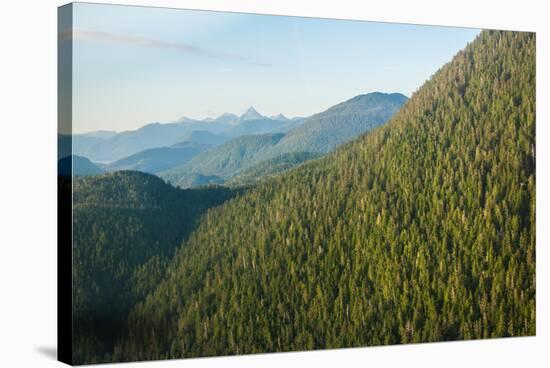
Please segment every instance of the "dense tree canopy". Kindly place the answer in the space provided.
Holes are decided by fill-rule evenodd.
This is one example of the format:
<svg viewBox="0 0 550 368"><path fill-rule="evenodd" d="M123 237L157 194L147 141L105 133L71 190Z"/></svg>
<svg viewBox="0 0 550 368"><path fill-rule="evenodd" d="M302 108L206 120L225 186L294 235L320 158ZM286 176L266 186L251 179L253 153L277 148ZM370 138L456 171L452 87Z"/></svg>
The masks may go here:
<svg viewBox="0 0 550 368"><path fill-rule="evenodd" d="M324 156L320 153L308 152L293 152L291 153L283 154L274 158L262 161L250 167L231 179L225 182L225 186L235 187L252 185L294 168L303 163Z"/></svg>
<svg viewBox="0 0 550 368"><path fill-rule="evenodd" d="M119 172L73 180L73 283L74 287L73 320L75 339L75 358L78 363L104 361L107 353L112 351L112 346L125 328L127 316L131 307L153 290L161 279L166 262L171 258L176 247L180 245L183 238L193 229L200 214L210 207L220 204L238 193L229 189L215 187L191 190L180 190L166 184L160 179L154 176L137 172Z"/></svg>
<svg viewBox="0 0 550 368"><path fill-rule="evenodd" d="M113 359L126 360L186 357L494 337L532 335L535 329L535 35L530 33L484 31L420 88L388 124L338 149L332 154L259 184L241 197L209 210L191 235L176 252L157 288L132 310L129 321L130 333L118 342Z"/></svg>
<svg viewBox="0 0 550 368"><path fill-rule="evenodd" d="M126 172L76 180L74 190L75 346L78 363L186 357L528 335L535 334L535 35L530 33L485 31L426 82L388 123L344 145L328 155L258 183L245 192L215 187L187 191L179 190L150 175Z"/></svg>

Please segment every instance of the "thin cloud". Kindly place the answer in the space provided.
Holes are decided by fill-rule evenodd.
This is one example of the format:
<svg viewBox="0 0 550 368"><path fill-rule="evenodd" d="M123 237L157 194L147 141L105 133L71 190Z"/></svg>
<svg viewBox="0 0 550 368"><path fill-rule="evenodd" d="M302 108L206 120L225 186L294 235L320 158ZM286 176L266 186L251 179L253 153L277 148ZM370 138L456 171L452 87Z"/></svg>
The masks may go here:
<svg viewBox="0 0 550 368"><path fill-rule="evenodd" d="M184 53L197 55L224 61L238 61L257 66L265 67L271 65L269 64L255 61L241 55L231 53L219 52L214 51L179 42L171 42L136 36L107 32L76 29L63 31L59 35L60 40L87 40L101 42L115 43L138 47L176 50Z"/></svg>

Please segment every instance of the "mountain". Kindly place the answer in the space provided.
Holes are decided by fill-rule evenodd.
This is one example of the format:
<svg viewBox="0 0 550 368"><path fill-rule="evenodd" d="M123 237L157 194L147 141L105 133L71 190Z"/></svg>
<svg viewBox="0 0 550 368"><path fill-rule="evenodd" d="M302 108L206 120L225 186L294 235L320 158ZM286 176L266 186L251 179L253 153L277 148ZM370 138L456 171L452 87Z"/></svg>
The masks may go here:
<svg viewBox="0 0 550 368"><path fill-rule="evenodd" d="M274 133L284 133L300 125L305 120L301 119L293 119L292 121L280 114L274 117L267 117L260 114L251 106L248 110L239 117L237 122L230 128L224 131L225 134L234 137L238 137L244 135L248 135Z"/></svg>
<svg viewBox="0 0 550 368"><path fill-rule="evenodd" d="M280 113L281 114L275 115L270 117L270 119L274 120L283 121L287 121L291 120L287 118L287 117Z"/></svg>
<svg viewBox="0 0 550 368"><path fill-rule="evenodd" d="M160 280L164 266L181 242L193 229L198 218L210 208L220 204L234 196L237 192L222 188L212 188L196 190L182 190L171 187L155 176L137 172L126 171L73 180L73 271L75 359L75 364L104 361L104 355L97 352L111 352L115 341L125 330L125 321L130 308L144 298Z"/></svg>
<svg viewBox="0 0 550 368"><path fill-rule="evenodd" d="M95 161L112 162L150 148L165 147L181 142L181 139L195 131L206 131L213 134L218 134L232 127L230 115L223 115L219 118L211 121L203 121L186 118L182 118L173 123L154 123L148 124L136 130L122 132L111 135L92 133L73 135L73 141L72 148L75 154L83 155ZM68 135L65 139L71 139Z"/></svg>
<svg viewBox="0 0 550 368"><path fill-rule="evenodd" d="M116 135L118 133L114 131L98 130L100 131L96 131L87 133L79 134L79 136L84 137L92 137L101 139L106 140L104 139L109 139Z"/></svg>
<svg viewBox="0 0 550 368"><path fill-rule="evenodd" d="M266 180L274 176L294 168L307 161L319 158L324 155L320 153L304 152L291 152L293 153L284 154L275 158L262 161L252 166L233 177L224 183L228 186L233 187L247 186L256 184L261 181Z"/></svg>
<svg viewBox="0 0 550 368"><path fill-rule="evenodd" d="M202 122L186 121L184 122L163 124L157 123L148 124L141 128L133 131L128 131L119 133L107 140L102 141L91 149L91 152L86 156L96 161L111 161L123 158L149 148L170 146L178 142L177 139L187 133L193 130L200 130L221 131L223 128L215 124ZM73 148L77 153L79 150L78 145L73 144Z"/></svg>
<svg viewBox="0 0 550 368"><path fill-rule="evenodd" d="M94 148L106 140L99 133L98 135L86 133L87 134L77 134L73 135L67 134L58 134L58 157L62 158L73 154L86 157L91 157L88 153L93 152Z"/></svg>
<svg viewBox="0 0 550 368"><path fill-rule="evenodd" d="M224 134L220 133L218 134L214 133L204 130L194 130L189 132L178 138L178 142L186 143L191 142L198 144L203 144L207 145L216 146L227 142L230 138Z"/></svg>
<svg viewBox="0 0 550 368"><path fill-rule="evenodd" d="M360 95L332 107L307 119L298 127L291 130L277 146L272 148L271 152L266 153L266 157L275 157L290 152L298 152L302 151L324 153L330 152L338 146L386 122L406 103L407 97L399 93L389 94L378 92Z"/></svg>
<svg viewBox="0 0 550 368"><path fill-rule="evenodd" d="M152 174L180 166L188 162L195 156L211 147L210 145L187 142L183 142L169 147L162 147L147 149L114 162L104 167L108 171L133 170Z"/></svg>
<svg viewBox="0 0 550 368"><path fill-rule="evenodd" d="M536 326L535 287L535 33L485 31L431 77L387 124L364 135L328 155L259 184L246 193L210 210L179 248L156 287L130 314L128 335L118 341L112 360L138 360L348 347L387 344L534 335Z"/></svg>
<svg viewBox="0 0 550 368"><path fill-rule="evenodd" d="M225 137L237 137L243 135L271 133L285 132L301 124L303 120L297 119L290 121L275 120L262 116L252 107L239 117L233 114L226 113L214 119L195 120L184 116L174 123L154 123L148 124L136 130L126 131L118 133L106 131L101 131L82 134L66 135L59 135L59 156L63 157L71 153L66 150L71 147L70 143L72 138L72 153L87 157L96 162L110 163L132 155L147 149L170 146L185 140L193 141L193 139L206 140L206 133L210 133L212 140L217 143L208 143L199 141L195 143L221 144Z"/></svg>
<svg viewBox="0 0 550 368"><path fill-rule="evenodd" d="M169 180L175 185L182 185L190 182L185 176L192 174L212 175L228 180L254 165L278 159L294 153L313 153L317 157L354 138L361 134L386 122L406 102L407 97L399 93L387 94L377 92L358 96L334 106L323 112L306 119L280 121L267 118L260 120L249 120L241 123L227 132L240 137L226 143L215 150L209 150L196 157L186 165L161 174L161 176ZM259 139L249 136L244 138L243 134L262 134L277 132L277 140L265 139L266 135L258 135ZM290 168L287 163L292 162L299 164L304 161L288 161L284 164L285 170ZM264 168L255 173L267 172ZM276 173L278 169L274 168L272 174ZM255 148L250 150L250 144ZM253 154L243 154L245 151ZM258 145L265 142L264 146Z"/></svg>
<svg viewBox="0 0 550 368"><path fill-rule="evenodd" d="M273 133L284 133L300 125L304 121L281 121L268 118L263 118L256 120L249 120L243 121L227 130L223 132L232 137L239 137L245 135L253 135Z"/></svg>
<svg viewBox="0 0 550 368"><path fill-rule="evenodd" d="M159 173L161 177L175 185L186 187L186 184L190 183L189 176L196 177L197 173L203 176L213 176L225 180L249 165L262 151L278 143L285 135L281 133L274 134L252 135L241 136L230 141L220 146L208 150L198 155L186 164L176 168Z"/></svg>
<svg viewBox="0 0 550 368"><path fill-rule="evenodd" d="M239 118L237 115L229 113L225 113L221 115L218 118L214 119L215 122L223 124L231 124L236 122L240 119Z"/></svg>
<svg viewBox="0 0 550 368"><path fill-rule="evenodd" d="M242 123L244 121L255 120L259 120L265 118L264 116L257 112L254 108L255 107L251 107L243 113L240 117L239 119Z"/></svg>
<svg viewBox="0 0 550 368"><path fill-rule="evenodd" d="M205 175L197 173L191 172L178 176L177 186L181 188L197 188L207 186L216 185L220 185L224 183L224 179L218 176L214 175ZM168 183L172 184L171 180L169 175L162 175L162 177L166 179Z"/></svg>
<svg viewBox="0 0 550 368"><path fill-rule="evenodd" d="M76 155L72 155L65 157L61 158L58 162L58 175L63 176L67 176L71 175L76 176L81 176L98 175L103 173L104 171L88 159L84 157Z"/></svg>

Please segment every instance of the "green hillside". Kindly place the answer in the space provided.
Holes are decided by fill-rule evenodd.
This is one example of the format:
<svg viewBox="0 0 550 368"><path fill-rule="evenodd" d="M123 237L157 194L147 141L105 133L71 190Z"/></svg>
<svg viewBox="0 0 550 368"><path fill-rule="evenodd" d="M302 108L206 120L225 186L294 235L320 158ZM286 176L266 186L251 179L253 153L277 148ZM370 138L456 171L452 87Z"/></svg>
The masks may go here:
<svg viewBox="0 0 550 368"><path fill-rule="evenodd" d="M302 151L324 153L330 152L340 145L353 139L364 133L385 123L406 103L407 97L399 93L388 93L375 92L370 94L359 95L332 107L307 119L303 124L289 132L278 144L265 154L265 157L275 157L285 153Z"/></svg>
<svg viewBox="0 0 550 368"><path fill-rule="evenodd" d="M284 134L280 133L275 134L247 135L236 138L220 146L208 150L194 157L191 161L184 165L176 168L159 173L161 177L175 185L183 187L190 182L189 176L195 177L197 173L203 176L214 176L226 179L243 169L249 166L260 155L262 151L276 144L281 140Z"/></svg>
<svg viewBox="0 0 550 368"><path fill-rule="evenodd" d="M298 350L535 334L535 35L530 33L485 31L422 86L388 124L345 145L333 153L267 181L242 196L210 210L175 255L157 288L130 313L128 336L118 342L113 360L151 359Z"/></svg>
<svg viewBox="0 0 550 368"><path fill-rule="evenodd" d="M178 139L178 143L172 146L184 146L190 143L201 144L203 145L216 146L224 143L230 138L225 135L221 133L216 134L205 130L195 130L186 133Z"/></svg>
<svg viewBox="0 0 550 368"><path fill-rule="evenodd" d="M197 173L190 172L182 175L178 176L177 181L177 186L183 188L196 188L203 187L209 185L220 185L224 184L224 179L218 176L214 175L204 175ZM172 184L170 178L168 177L167 181Z"/></svg>
<svg viewBox="0 0 550 368"><path fill-rule="evenodd" d="M136 172L119 172L111 174L77 179L73 181L73 225L74 247L73 255L74 275L74 307L75 359L77 363L105 361L106 354L110 353L115 340L125 328L126 318L131 307L147 295L161 279L165 264L181 241L194 227L198 216L209 208L219 204L233 196L236 192L221 188L213 188L197 190L182 190L171 187L155 176Z"/></svg>

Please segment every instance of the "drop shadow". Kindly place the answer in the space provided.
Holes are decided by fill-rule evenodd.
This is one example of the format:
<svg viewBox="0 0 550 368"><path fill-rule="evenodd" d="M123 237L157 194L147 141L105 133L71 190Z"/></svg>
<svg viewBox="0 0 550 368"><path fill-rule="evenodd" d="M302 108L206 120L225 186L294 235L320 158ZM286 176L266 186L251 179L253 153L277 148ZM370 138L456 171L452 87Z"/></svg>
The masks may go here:
<svg viewBox="0 0 550 368"><path fill-rule="evenodd" d="M36 350L37 351L43 355L53 360L57 360L57 347L53 347L49 346L51 347L37 347Z"/></svg>

